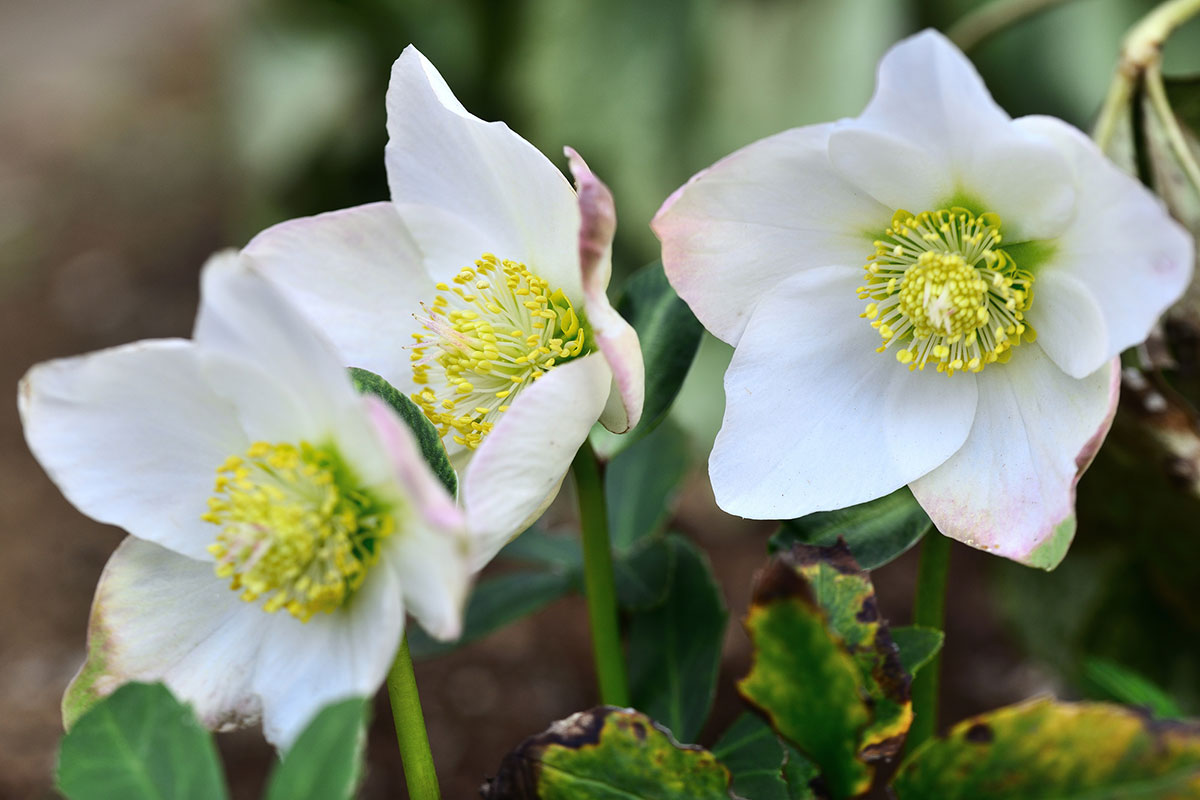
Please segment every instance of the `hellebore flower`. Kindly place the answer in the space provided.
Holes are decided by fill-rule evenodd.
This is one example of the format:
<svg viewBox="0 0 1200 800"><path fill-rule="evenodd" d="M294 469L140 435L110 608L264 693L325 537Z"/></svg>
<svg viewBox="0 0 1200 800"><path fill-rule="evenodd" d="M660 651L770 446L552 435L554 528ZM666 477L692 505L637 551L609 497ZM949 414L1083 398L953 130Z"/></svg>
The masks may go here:
<svg viewBox="0 0 1200 800"><path fill-rule="evenodd" d="M501 122L485 122L466 111L429 61L410 45L394 64L387 99L389 141L385 158L392 200L281 223L256 236L245 249L265 272L336 344L346 365L372 370L410 396L436 425L460 478L460 497L476 547L473 560L478 569L541 514L555 496L575 453L597 420L616 433L630 429L640 418L644 389L643 366L636 333L613 309L604 293L609 281L615 216L611 194L573 150L567 150L578 193L548 159Z"/></svg>
<svg viewBox="0 0 1200 800"><path fill-rule="evenodd" d="M337 699L373 694L384 679L401 640L407 611L439 639L457 638L469 579L468 546L461 513L423 460L413 436L394 412L375 397L358 395L334 350L239 255L214 256L202 274L202 300L193 340L153 340L41 364L31 369L20 385L19 406L29 447L69 500L87 515L131 533L111 557L98 584L89 626L87 660L63 698L64 717L69 725L92 701L130 680L160 680L193 706L206 726L224 730L261 720L268 740L286 748L318 708Z"/></svg>
<svg viewBox="0 0 1200 800"><path fill-rule="evenodd" d="M1117 353L1143 340L1160 314L1182 293L1191 273L1193 242L1146 189L1107 161L1086 135L1048 116L1011 119L993 101L972 65L944 37L929 30L897 44L881 61L875 95L858 118L793 129L750 145L697 175L668 199L654 220L669 280L710 332L737 348L725 378L726 412L709 464L716 499L725 511L753 518L790 518L871 500L907 484L942 533L981 549L1049 569L1061 560L1074 533L1074 487L1111 425L1118 389Z"/></svg>

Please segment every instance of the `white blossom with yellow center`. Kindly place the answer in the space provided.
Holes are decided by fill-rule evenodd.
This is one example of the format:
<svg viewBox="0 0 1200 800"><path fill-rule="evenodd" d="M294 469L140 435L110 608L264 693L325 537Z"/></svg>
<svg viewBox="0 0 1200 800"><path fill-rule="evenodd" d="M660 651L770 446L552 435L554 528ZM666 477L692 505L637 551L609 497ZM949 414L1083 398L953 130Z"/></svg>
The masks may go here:
<svg viewBox="0 0 1200 800"><path fill-rule="evenodd" d="M88 659L63 698L63 712L68 725L94 701L128 680L163 681L213 729L262 722L268 739L286 748L320 707L340 698L373 695L383 681L402 637L406 611L439 639L457 637L469 578L469 544L460 510L426 465L412 435L394 412L379 400L358 395L334 351L243 258L232 255L215 257L203 273L202 300L193 340L148 341L36 366L21 383L20 408L29 447L64 493L82 512L130 533L103 570L88 630Z"/></svg>
<svg viewBox="0 0 1200 800"><path fill-rule="evenodd" d="M938 33L927 31L897 44L881 60L875 95L859 118L790 130L748 146L699 174L668 199L654 220L669 280L708 330L736 348L725 381L727 411L709 463L716 500L727 511L752 518L785 519L868 501L907 485L941 532L980 549L1049 569L1064 556L1074 531L1074 486L1104 438L1116 407L1118 353L1143 340L1159 315L1182 293L1192 271L1193 243L1145 188L1111 164L1082 133L1053 118L1012 119L996 105L968 60Z"/></svg>
<svg viewBox="0 0 1200 800"><path fill-rule="evenodd" d="M336 345L345 364L370 370L413 399L437 427L459 477L459 497L474 543L473 563L480 568L507 542L535 520L555 496L574 455L597 421L618 434L636 425L641 413L645 377L636 334L607 300L615 213L611 194L574 151L566 150L576 189L551 161L501 122L486 122L467 112L428 60L410 46L395 63L387 98L389 142L385 158L392 200L283 223L259 234L246 248L268 275Z"/></svg>

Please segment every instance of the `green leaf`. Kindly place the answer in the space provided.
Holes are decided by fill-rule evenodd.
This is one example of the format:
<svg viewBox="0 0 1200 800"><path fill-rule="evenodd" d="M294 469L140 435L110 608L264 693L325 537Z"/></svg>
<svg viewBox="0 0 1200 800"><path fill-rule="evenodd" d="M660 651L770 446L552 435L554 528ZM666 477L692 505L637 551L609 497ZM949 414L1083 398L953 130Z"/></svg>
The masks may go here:
<svg viewBox="0 0 1200 800"><path fill-rule="evenodd" d="M666 730L641 713L632 710L602 707L573 715L552 725L547 731L526 740L504 759L496 776L483 787L483 800L729 800L730 772L707 751L699 747L679 745Z"/></svg>
<svg viewBox="0 0 1200 800"><path fill-rule="evenodd" d="M630 686L633 705L666 724L681 741L694 741L707 718L714 696L728 612L706 556L679 534L668 537L673 564L667 598L661 605L632 616L628 627Z"/></svg>
<svg viewBox="0 0 1200 800"><path fill-rule="evenodd" d="M747 712L738 717L712 749L713 755L728 768L732 775L732 788L735 794L749 800L792 800L792 796L784 779L783 768L786 758L785 749L774 730L754 714Z"/></svg>
<svg viewBox="0 0 1200 800"><path fill-rule="evenodd" d="M931 529L932 524L909 490L905 487L876 500L835 511L819 512L794 520L785 521L769 542L770 552L785 550L795 543L826 546L834 544L840 536L844 539L856 561L864 569L875 569L888 563L912 547Z"/></svg>
<svg viewBox="0 0 1200 800"><path fill-rule="evenodd" d="M623 611L646 611L661 605L667 597L675 564L675 559L672 545L664 537L646 540L629 554L615 557L613 564L615 585L618 604Z"/></svg>
<svg viewBox="0 0 1200 800"><path fill-rule="evenodd" d="M499 553L500 558L536 565L558 570L582 570L582 550L578 532L573 532L567 535L549 532L535 527L526 531L509 542Z"/></svg>
<svg viewBox="0 0 1200 800"><path fill-rule="evenodd" d="M937 629L919 626L890 627L891 637L898 649L900 662L905 671L913 676L939 652L944 642L944 633Z"/></svg>
<svg viewBox="0 0 1200 800"><path fill-rule="evenodd" d="M1171 697L1160 688L1143 676L1108 659L1092 658L1085 661L1083 670L1085 680L1099 691L1105 697L1125 704L1146 708L1159 718L1178 719L1184 716L1183 712Z"/></svg>
<svg viewBox="0 0 1200 800"><path fill-rule="evenodd" d="M213 741L186 705L176 700L163 684L129 683L94 705L75 722L60 744L56 786L71 800L208 800L228 797L221 767Z"/></svg>
<svg viewBox="0 0 1200 800"><path fill-rule="evenodd" d="M354 698L324 707L300 735L271 775L266 800L349 800L361 779L366 736L365 728L367 705L363 698Z"/></svg>
<svg viewBox="0 0 1200 800"><path fill-rule="evenodd" d="M351 367L349 371L356 390L363 394L371 394L383 400L396 412L412 431L420 447L422 454L436 476L440 479L452 496L457 495L457 478L436 428L415 403L377 374L361 368Z"/></svg>
<svg viewBox="0 0 1200 800"><path fill-rule="evenodd" d="M910 693L911 676L904 670L886 625L879 617L873 588L866 573L860 570L843 542L829 548L795 545L792 550L779 553L758 579L745 625L755 651L751 672L738 684L742 695L765 714L773 727L816 763L834 797L854 796L869 787L873 772L867 763L896 755L912 720Z"/></svg>
<svg viewBox="0 0 1200 800"><path fill-rule="evenodd" d="M626 283L617 310L637 331L645 365L645 399L641 421L632 431L616 436L599 428L593 430L593 446L602 457L609 458L648 434L664 419L676 397L696 354L703 328L687 306L671 288L660 261L655 261L638 270Z"/></svg>
<svg viewBox="0 0 1200 800"><path fill-rule="evenodd" d="M1043 698L980 715L957 724L945 738L933 739L918 749L901 767L892 783L899 800L1025 800L1029 798L1053 798L1057 800L1106 800L1186 798L1200 798L1200 724L1156 721L1128 708L1102 703L1060 703Z"/></svg>
<svg viewBox="0 0 1200 800"><path fill-rule="evenodd" d="M413 659L425 659L445 654L486 636L514 621L541 609L570 591L574 585L574 577L568 573L524 571L504 574L482 580L474 587L465 613L462 637L454 642L439 642L415 626L409 629L409 646Z"/></svg>
<svg viewBox="0 0 1200 800"><path fill-rule="evenodd" d="M688 469L688 449L686 437L677 427L668 423L661 426L645 438L619 453L605 468L605 483L610 534L613 548L619 552L627 551L641 539L660 530L669 516L673 498Z"/></svg>
<svg viewBox="0 0 1200 800"><path fill-rule="evenodd" d="M801 753L792 745L785 743L784 746L786 758L783 767L783 773L789 793L789 800L815 800L818 796L812 787L819 781L819 771L814 763Z"/></svg>

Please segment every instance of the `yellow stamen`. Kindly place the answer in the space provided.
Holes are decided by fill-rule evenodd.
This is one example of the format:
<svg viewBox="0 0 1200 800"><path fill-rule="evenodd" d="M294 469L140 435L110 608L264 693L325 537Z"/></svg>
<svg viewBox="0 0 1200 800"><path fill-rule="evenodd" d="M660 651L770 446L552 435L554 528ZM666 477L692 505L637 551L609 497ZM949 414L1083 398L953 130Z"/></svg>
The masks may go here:
<svg viewBox="0 0 1200 800"><path fill-rule="evenodd" d="M1007 361L1012 347L1037 336L1023 319L1032 302L1033 274L1020 269L1000 246L1000 219L993 214L976 215L965 209L956 207L913 215L903 210L896 211L884 240L874 242L875 250L865 264L866 283L858 289L858 298L869 301L862 316L870 319L883 338L880 353L896 342L905 345L896 352L896 359L910 368L923 370L928 362L935 362L939 372L980 371L988 364Z"/></svg>
<svg viewBox="0 0 1200 800"><path fill-rule="evenodd" d="M358 481L332 448L319 449L304 442L298 445L255 442L243 457L232 456L217 469L215 492L202 519L221 528L209 550L215 558L215 570L248 603L264 598L263 609L271 613L283 608L303 622L318 612L330 612L341 606L361 584L369 567L378 559L380 542L395 530L392 510L358 485Z"/></svg>
<svg viewBox="0 0 1200 800"><path fill-rule="evenodd" d="M507 410L514 396L551 368L594 350L590 329L561 289L552 289L548 282L520 263L485 254L472 266L462 269L453 280L458 286L437 285L439 292L421 320L425 330L410 349L414 382L427 387L411 396L444 436L467 448L476 448L493 428L500 414ZM459 287L471 286L478 294L469 294ZM429 371L434 364L441 370Z"/></svg>

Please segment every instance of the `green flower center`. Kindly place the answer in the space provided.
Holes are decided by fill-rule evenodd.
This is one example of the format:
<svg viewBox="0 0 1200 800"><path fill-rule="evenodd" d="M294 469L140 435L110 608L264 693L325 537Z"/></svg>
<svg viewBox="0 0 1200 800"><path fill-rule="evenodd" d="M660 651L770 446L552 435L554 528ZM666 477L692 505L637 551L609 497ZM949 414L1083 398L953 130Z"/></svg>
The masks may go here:
<svg viewBox="0 0 1200 800"><path fill-rule="evenodd" d="M990 212L977 216L965 209L957 207L915 215L901 209L896 212L883 240L874 241L875 252L867 258L865 284L857 289L859 298L869 301L861 317L870 319L883 338L879 353L898 343L897 360L913 369L923 369L930 361L949 376L960 370L979 372L989 363L1008 361L1012 347L1037 336L1023 319L1032 302L1033 275L1019 268L1001 245L1000 219Z"/></svg>
<svg viewBox="0 0 1200 800"><path fill-rule="evenodd" d="M453 286L438 284L432 307L422 304L424 333L416 333L411 357L414 383L425 387L411 396L444 437L453 431L453 442L471 449L477 447L518 393L554 367L594 350L590 328L561 289L551 289L548 282L520 263L485 254L471 267L464 268L453 280Z"/></svg>
<svg viewBox="0 0 1200 800"><path fill-rule="evenodd" d="M251 603L265 596L264 610L273 613L283 607L303 622L318 612L330 612L341 606L362 583L369 567L379 559L379 544L396 529L392 511L363 488L332 448L320 449L302 441L299 445L255 442L243 456L233 455L218 468L214 494L202 519L221 527L214 543L207 549L216 557L216 575L230 579L231 589L241 591L241 599Z"/></svg>

